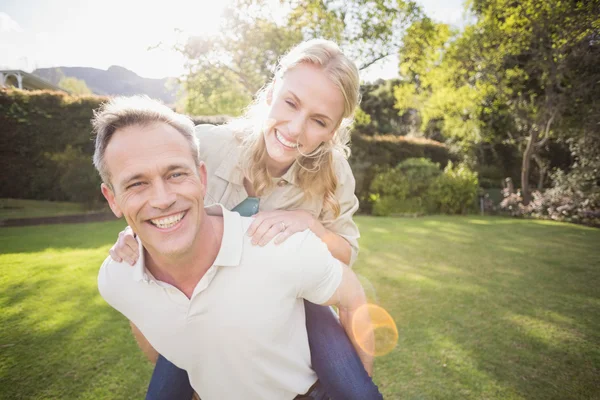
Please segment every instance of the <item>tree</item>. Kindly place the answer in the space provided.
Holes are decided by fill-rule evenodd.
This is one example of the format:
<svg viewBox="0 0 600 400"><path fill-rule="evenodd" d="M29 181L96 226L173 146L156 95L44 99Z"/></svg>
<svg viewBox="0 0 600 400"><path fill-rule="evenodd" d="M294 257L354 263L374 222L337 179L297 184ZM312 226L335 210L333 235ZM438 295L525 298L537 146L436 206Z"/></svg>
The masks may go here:
<svg viewBox="0 0 600 400"><path fill-rule="evenodd" d="M59 87L75 95L91 95L92 91L88 87L84 81L73 77L62 77L58 84Z"/></svg>
<svg viewBox="0 0 600 400"><path fill-rule="evenodd" d="M399 33L419 10L411 1L397 0L354 0L342 3L330 0L319 1L311 0L281 0L281 7L289 11L275 17L267 0L236 0L224 13L219 33L210 37L193 37L177 48L187 59L187 74L182 78L187 94L186 108L189 113L239 114L255 93L270 79L280 57L295 44L312 37L322 37L335 40L349 56L355 58L361 66L365 67L396 51Z"/></svg>
<svg viewBox="0 0 600 400"><path fill-rule="evenodd" d="M521 187L524 205L531 200L529 180L532 160L537 163L540 170L545 170L544 162L540 156L540 150L553 138L572 134L588 123L589 114L577 113L584 119L579 121L570 120L574 126L566 130L563 119L573 111L572 97L590 97L598 78L581 72L590 65L573 63L580 51L598 54L600 23L600 18L597 11L600 4L597 0L568 2L557 0L542 2L531 0L516 2L505 0L475 0L472 4L473 11L478 17L474 38L480 45L479 53L485 67L481 72L481 79L495 84L497 89L495 93L496 101L505 106L509 117L507 134L522 150ZM593 103L579 106L589 106L593 109L599 107Z"/></svg>
<svg viewBox="0 0 600 400"><path fill-rule="evenodd" d="M425 18L412 25L405 36L401 56L400 70L408 85L400 86L396 89L397 107L401 110L410 106L420 111L423 129L433 121L438 121L444 135L468 148L483 142L504 143L519 149L522 156L521 183L524 204L530 201L530 180L532 161L536 163L542 183L550 164L543 156L543 149L547 149L551 140L581 135L593 128L593 121L598 121L597 86L600 79L597 66L600 31L599 0L584 2L546 1L473 0L470 8L478 20L459 34L450 34L441 24L433 24Z"/></svg>

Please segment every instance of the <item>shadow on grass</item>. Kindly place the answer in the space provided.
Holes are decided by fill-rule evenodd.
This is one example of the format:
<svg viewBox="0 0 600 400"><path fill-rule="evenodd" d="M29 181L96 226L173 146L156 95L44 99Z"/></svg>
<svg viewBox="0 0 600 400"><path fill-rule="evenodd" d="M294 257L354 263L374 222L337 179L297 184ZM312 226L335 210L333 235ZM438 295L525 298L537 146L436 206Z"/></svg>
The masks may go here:
<svg viewBox="0 0 600 400"><path fill-rule="evenodd" d="M394 354L379 361L382 371L395 370L394 379L384 379L382 384L390 398L457 398L589 399L600 396L600 270L600 253L597 249L600 231L584 227L562 224L539 224L528 221L496 219L475 219L475 223L454 218L436 217L422 221L394 219L367 220L360 227L364 238L358 269L367 275L376 288L383 305L388 307L398 325L401 339ZM368 232L372 227L389 231L389 237L375 239Z"/></svg>
<svg viewBox="0 0 600 400"><path fill-rule="evenodd" d="M45 225L29 227L22 227L0 228L0 254L37 252L49 249L93 249L102 246L111 245L116 241L118 232L126 226L126 222L122 220L108 222L77 224Z"/></svg>
<svg viewBox="0 0 600 400"><path fill-rule="evenodd" d="M84 240L78 226L68 226L53 236L50 227L11 228L0 230L0 242L4 251L0 258L0 282L2 286L0 293L0 394L0 399L116 399L143 398L152 369L137 348L126 319L107 305L99 295L96 285L97 272L111 238L121 229L119 223L103 223L88 226L96 235L86 235Z"/></svg>

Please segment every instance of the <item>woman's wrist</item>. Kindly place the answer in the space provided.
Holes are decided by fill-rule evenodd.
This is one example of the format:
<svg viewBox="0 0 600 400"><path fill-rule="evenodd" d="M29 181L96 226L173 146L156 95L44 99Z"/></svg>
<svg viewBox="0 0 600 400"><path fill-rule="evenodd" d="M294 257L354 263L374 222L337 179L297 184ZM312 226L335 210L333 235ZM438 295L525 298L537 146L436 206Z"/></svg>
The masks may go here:
<svg viewBox="0 0 600 400"><path fill-rule="evenodd" d="M309 229L317 236L322 239L323 239L323 237L328 231L318 219L313 216L311 216L311 220L309 224Z"/></svg>

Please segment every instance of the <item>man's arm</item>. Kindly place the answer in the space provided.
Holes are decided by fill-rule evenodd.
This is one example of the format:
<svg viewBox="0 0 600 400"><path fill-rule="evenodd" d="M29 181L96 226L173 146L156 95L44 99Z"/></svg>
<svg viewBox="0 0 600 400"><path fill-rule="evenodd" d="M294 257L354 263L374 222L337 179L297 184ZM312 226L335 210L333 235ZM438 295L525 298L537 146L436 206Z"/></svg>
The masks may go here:
<svg viewBox="0 0 600 400"><path fill-rule="evenodd" d="M336 291L324 305L333 305L337 307L339 311L340 322L356 350L368 374L372 377L374 348L374 335L368 311L366 308L366 296L358 278L348 266L341 264L342 268L342 277L341 282ZM362 308L358 313L356 312Z"/></svg>
<svg viewBox="0 0 600 400"><path fill-rule="evenodd" d="M159 354L152 346L141 332L134 323L130 321L130 325L134 336L140 348L152 364L156 364Z"/></svg>

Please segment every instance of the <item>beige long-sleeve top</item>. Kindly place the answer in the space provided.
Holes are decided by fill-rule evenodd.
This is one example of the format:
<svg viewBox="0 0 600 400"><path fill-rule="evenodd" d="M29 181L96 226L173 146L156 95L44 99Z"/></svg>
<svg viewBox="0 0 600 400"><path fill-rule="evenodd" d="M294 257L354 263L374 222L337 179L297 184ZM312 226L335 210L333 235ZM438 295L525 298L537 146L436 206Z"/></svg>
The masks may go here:
<svg viewBox="0 0 600 400"><path fill-rule="evenodd" d="M352 218L359 205L358 200L354 193L355 187L355 180L348 162L342 155L334 152L334 165L338 181L336 196L340 204L340 214L336 218L331 211L324 209L323 198L319 197L308 198L300 187L296 185L295 172L298 165L294 163L283 176L274 180L276 184L273 190L260 197L259 211L286 210L303 210L307 211L320 220L324 227L347 240L351 246L352 250L350 265L355 262L358 252L358 245L359 231ZM219 203L231 210L249 196L244 187L244 176L239 163L241 149L239 140L228 126L198 125L196 129L196 134L200 142L200 159L205 162L208 174L208 185L205 205Z"/></svg>

